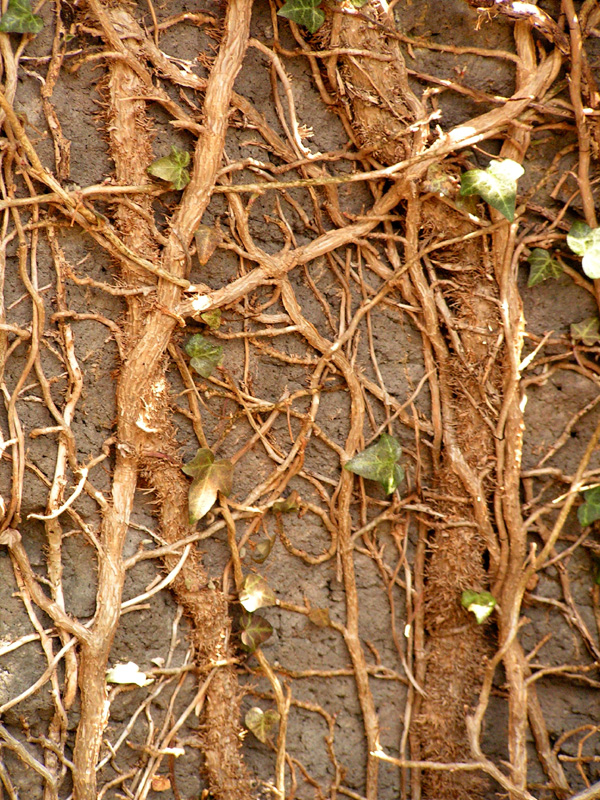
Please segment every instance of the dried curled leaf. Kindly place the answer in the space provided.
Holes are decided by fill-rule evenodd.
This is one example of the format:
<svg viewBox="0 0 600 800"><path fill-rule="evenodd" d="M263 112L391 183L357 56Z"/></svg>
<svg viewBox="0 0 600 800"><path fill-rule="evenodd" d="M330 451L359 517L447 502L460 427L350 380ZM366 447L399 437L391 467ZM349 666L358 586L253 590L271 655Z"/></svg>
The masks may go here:
<svg viewBox="0 0 600 800"><path fill-rule="evenodd" d="M275 541L275 537L266 537L257 543L251 556L252 560L256 563L264 563L270 554L272 550Z"/></svg>
<svg viewBox="0 0 600 800"><path fill-rule="evenodd" d="M193 478L189 491L188 501L190 525L205 516L215 503L219 492L226 496L230 494L232 487L233 464L227 459L216 460L211 450L207 448L200 448L192 461L182 467L183 472Z"/></svg>
<svg viewBox="0 0 600 800"><path fill-rule="evenodd" d="M324 608L314 608L309 611L308 618L316 627L323 628L330 626L330 617L328 609Z"/></svg>
<svg viewBox="0 0 600 800"><path fill-rule="evenodd" d="M194 235L197 251L197 257L201 266L206 265L221 240L220 232L216 228L200 224Z"/></svg>
<svg viewBox="0 0 600 800"><path fill-rule="evenodd" d="M254 573L251 573L246 576L242 590L239 596L240 603L246 610L251 613L262 607L272 606L276 604L276 596L264 578Z"/></svg>
<svg viewBox="0 0 600 800"><path fill-rule="evenodd" d="M154 678L148 678L146 674L140 670L138 665L135 662L119 663L106 672L106 682L111 684L134 685L141 687L148 685L153 682Z"/></svg>
<svg viewBox="0 0 600 800"><path fill-rule="evenodd" d="M506 159L502 161L492 161L485 170L476 169L465 172L461 177L461 195L466 196L476 194L480 196L490 205L506 217L509 221L513 221L516 207L517 181L524 173L523 166L510 159Z"/></svg>
<svg viewBox="0 0 600 800"><path fill-rule="evenodd" d="M402 453L402 449L395 437L383 433L381 437L377 442L356 455L345 464L344 468L362 477L379 482L383 487L386 494L391 494L404 478L404 469L397 463Z"/></svg>
<svg viewBox="0 0 600 800"><path fill-rule="evenodd" d="M279 721L280 717L279 713L274 709L268 709L264 713L260 707L253 707L245 714L245 722L246 726L262 743L266 743L269 738L271 733L276 727Z"/></svg>

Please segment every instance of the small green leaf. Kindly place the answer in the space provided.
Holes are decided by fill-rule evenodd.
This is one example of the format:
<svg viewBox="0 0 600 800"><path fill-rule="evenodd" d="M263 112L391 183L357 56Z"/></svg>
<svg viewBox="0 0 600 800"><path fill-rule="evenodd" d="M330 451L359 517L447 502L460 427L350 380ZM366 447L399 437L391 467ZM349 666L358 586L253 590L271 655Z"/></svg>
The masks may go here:
<svg viewBox="0 0 600 800"><path fill-rule="evenodd" d="M252 613L259 608L276 605L276 596L264 578L254 573L249 573L245 578L243 587L239 595L239 601L246 611Z"/></svg>
<svg viewBox="0 0 600 800"><path fill-rule="evenodd" d="M268 537L261 540L257 543L251 556L253 561L260 564L264 563L272 551L273 545L275 541L275 537Z"/></svg>
<svg viewBox="0 0 600 800"><path fill-rule="evenodd" d="M395 438L387 434L382 434L381 438L375 443L356 455L345 464L344 468L365 478L379 482L383 487L386 494L390 495L404 478L404 469L397 463L402 453L402 448Z"/></svg>
<svg viewBox="0 0 600 800"><path fill-rule="evenodd" d="M479 624L482 624L491 614L497 603L495 599L490 592L484 591L479 593L471 590L467 590L462 592L461 601L462 606L474 614Z"/></svg>
<svg viewBox="0 0 600 800"><path fill-rule="evenodd" d="M251 655L265 642L272 636L273 629L270 623L263 617L257 614L249 613L243 613L240 619L241 635L241 647Z"/></svg>
<svg viewBox="0 0 600 800"><path fill-rule="evenodd" d="M212 330L216 330L220 327L221 323L221 311L219 308L215 308L202 313L200 315L201 320Z"/></svg>
<svg viewBox="0 0 600 800"><path fill-rule="evenodd" d="M208 378L216 367L220 365L223 355L223 347L212 344L200 334L194 334L188 341L185 346L186 353L191 357L190 366L199 374L204 378Z"/></svg>
<svg viewBox="0 0 600 800"><path fill-rule="evenodd" d="M269 738L271 733L276 727L279 721L280 717L279 713L274 709L270 709L264 712L258 707L253 707L245 714L245 725L262 743L266 743Z"/></svg>
<svg viewBox="0 0 600 800"><path fill-rule="evenodd" d="M583 528L600 519L600 485L584 492L583 494L585 501L578 509L578 519Z"/></svg>
<svg viewBox="0 0 600 800"><path fill-rule="evenodd" d="M181 150L172 145L170 155L158 159L151 164L148 168L148 173L153 176L170 183L172 188L176 190L182 190L189 183L190 179L189 171L186 169L190 162L190 156L189 152Z"/></svg>
<svg viewBox="0 0 600 800"><path fill-rule="evenodd" d="M278 15L289 19L298 24L307 28L310 33L315 33L321 26L325 19L325 15L318 7L322 0L288 0L277 13Z"/></svg>
<svg viewBox="0 0 600 800"><path fill-rule="evenodd" d="M232 484L233 466L230 461L224 459L215 461L212 451L207 448L200 448L192 461L182 467L183 472L193 478L188 497L190 525L205 516L215 503L219 492L226 496L230 495Z"/></svg>
<svg viewBox="0 0 600 800"><path fill-rule="evenodd" d="M556 260L552 258L549 252L540 248L535 248L531 253L527 260L530 265L530 272L527 286L530 288L550 278L557 278L561 276L563 271L560 265Z"/></svg>
<svg viewBox="0 0 600 800"><path fill-rule="evenodd" d="M576 341L580 341L586 346L591 346L600 341L600 319L597 317L589 317L579 323L569 325L572 338Z"/></svg>
<svg viewBox="0 0 600 800"><path fill-rule="evenodd" d="M523 166L510 159L506 159L502 161L492 161L485 170L476 169L465 172L461 177L461 188L460 195L465 196L478 194L490 205L512 222L514 218L516 203L517 181L524 173Z"/></svg>
<svg viewBox="0 0 600 800"><path fill-rule="evenodd" d="M8 7L0 21L0 31L7 32L37 34L42 30L44 24L42 19L39 15L34 15L31 9L30 0L9 0Z"/></svg>

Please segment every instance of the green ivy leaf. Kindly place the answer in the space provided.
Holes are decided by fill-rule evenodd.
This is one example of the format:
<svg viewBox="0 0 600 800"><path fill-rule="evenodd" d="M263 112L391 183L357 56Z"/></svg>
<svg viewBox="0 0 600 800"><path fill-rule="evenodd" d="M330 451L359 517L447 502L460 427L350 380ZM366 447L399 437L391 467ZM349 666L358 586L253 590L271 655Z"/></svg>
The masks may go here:
<svg viewBox="0 0 600 800"><path fill-rule="evenodd" d="M279 713L274 709L270 709L264 712L258 707L253 707L245 714L245 722L246 726L262 743L266 743L269 738L271 733L276 727L279 721L280 717Z"/></svg>
<svg viewBox="0 0 600 800"><path fill-rule="evenodd" d="M182 467L183 472L193 478L189 491L188 501L190 525L205 516L215 503L219 492L226 496L230 494L232 487L233 466L230 461L224 459L215 461L212 451L207 448L200 448L192 461Z"/></svg>
<svg viewBox="0 0 600 800"><path fill-rule="evenodd" d="M186 169L190 162L190 156L189 152L178 149L176 146L172 146L170 155L155 160L147 169L148 173L153 176L170 183L172 188L176 190L182 190L189 183L190 179L189 171Z"/></svg>
<svg viewBox="0 0 600 800"><path fill-rule="evenodd" d="M404 469L397 463L402 453L402 449L396 438L387 434L383 434L377 442L356 455L345 464L344 468L365 478L379 482L383 487L386 494L390 495L404 478Z"/></svg>
<svg viewBox="0 0 600 800"><path fill-rule="evenodd" d="M562 268L558 262L552 258L548 251L540 248L535 248L531 253L527 260L530 265L530 271L527 286L532 287L543 282L549 278L559 278L562 274Z"/></svg>
<svg viewBox="0 0 600 800"><path fill-rule="evenodd" d="M273 629L270 623L263 617L257 614L249 613L243 613L240 619L241 635L241 645L243 649L251 655L265 642L272 636Z"/></svg>
<svg viewBox="0 0 600 800"><path fill-rule="evenodd" d="M258 609L264 607L276 605L276 596L264 578L254 573L249 573L245 578L243 587L239 595L239 601L246 611L252 613Z"/></svg>
<svg viewBox="0 0 600 800"><path fill-rule="evenodd" d="M512 222L515 214L517 187L517 181L524 173L523 166L510 159L506 159L502 161L492 161L485 170L476 169L465 172L461 177L461 186L460 195L465 196L478 194L491 206L497 210L507 219Z"/></svg>
<svg viewBox="0 0 600 800"><path fill-rule="evenodd" d="M600 519L600 486L585 491L583 494L585 501L578 509L578 519L583 528Z"/></svg>
<svg viewBox="0 0 600 800"><path fill-rule="evenodd" d="M9 0L8 7L0 21L0 31L7 32L37 34L42 30L44 24L42 19L39 15L34 15L31 9L30 0Z"/></svg>
<svg viewBox="0 0 600 800"><path fill-rule="evenodd" d="M200 334L194 334L188 341L185 346L185 350L187 354L191 358L190 365L196 372L204 378L208 378L216 367L222 362L223 354L223 347L212 344Z"/></svg>
<svg viewBox="0 0 600 800"><path fill-rule="evenodd" d="M569 325L572 338L576 341L580 341L586 346L591 346L600 341L600 319L597 317L589 317L579 323Z"/></svg>
<svg viewBox="0 0 600 800"><path fill-rule="evenodd" d="M585 223L581 221L576 221L571 228L567 236L567 243L571 250L577 255L582 256L582 268L585 274L590 278L594 280L600 278L600 228L591 228Z"/></svg>
<svg viewBox="0 0 600 800"><path fill-rule="evenodd" d="M277 12L278 16L287 18L298 24L307 28L310 33L315 33L321 26L326 18L323 11L318 8L322 0L287 0L283 7Z"/></svg>
<svg viewBox="0 0 600 800"><path fill-rule="evenodd" d="M491 592L484 591L479 593L471 590L467 590L462 592L461 601L462 606L474 614L479 624L482 624L491 614L497 603Z"/></svg>

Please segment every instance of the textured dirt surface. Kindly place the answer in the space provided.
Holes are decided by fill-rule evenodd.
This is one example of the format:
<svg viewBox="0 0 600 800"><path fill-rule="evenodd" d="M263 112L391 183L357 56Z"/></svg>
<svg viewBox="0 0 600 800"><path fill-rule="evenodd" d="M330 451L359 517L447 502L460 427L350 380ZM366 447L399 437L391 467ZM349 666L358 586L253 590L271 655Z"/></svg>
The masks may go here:
<svg viewBox="0 0 600 800"><path fill-rule="evenodd" d="M339 780L341 796L363 797L366 758L363 725L347 652L341 634L281 605L263 611L275 631L262 650L293 695L287 734L300 800L326 796L332 781ZM295 332L248 342L234 335L264 327L251 317L273 294L268 286L234 310L225 309L222 328L211 337L225 348L222 370L213 382L199 383L205 435L218 457L233 458L255 432L226 389L234 383L265 404L264 421L272 404L306 390L318 356ZM408 680L405 667L406 582L417 541L415 528L401 542L398 529L382 522L376 540L356 539L355 563L361 626L384 751L398 756L403 738ZM112 433L118 351L113 328L124 314L122 300L97 289L68 283L68 308L98 317L73 321L76 354L84 374L83 396L71 425L81 463L99 454ZM139 766L140 755L155 730L171 724L194 699L198 687L192 670L159 677L149 687L113 689L99 779L102 785ZM393 302L373 309L350 356L356 371L375 383L380 380L397 403L406 403L425 374L419 329ZM102 121L98 65L91 61L72 73L62 70L52 100L71 148L70 182L81 187L99 183L112 173ZM124 613L111 653L111 663L133 661L145 672L189 663L189 624L166 589ZM327 609L333 622L344 624L344 594L336 557L315 566L291 554L279 536L267 561L261 566L251 559L258 540L277 532L272 513L242 551L244 569L260 571L284 604ZM32 566L41 579L47 574L44 526L27 515L43 513L56 452L52 433L34 433L53 425L34 375L19 397L18 411L27 447L20 532ZM0 708L29 689L48 667L17 586L6 548L0 548ZM543 574L527 600L521 637L526 653L548 638L534 658L535 664L590 667L594 660L566 610L560 572L551 567ZM563 369L527 391L523 471L534 469L573 415L598 395L598 386L574 370ZM401 3L395 8L400 31L441 43L512 50L511 25L498 19L476 30L477 15L462 2ZM344 314L361 302L360 288L343 272L345 264L319 259L289 275L303 313L319 330L334 335ZM594 297L565 278L528 289L525 264L519 276L528 334L566 340L570 324L595 314ZM597 726L597 671L578 681L548 675L536 683L553 742L566 731ZM415 48L404 54L413 73L463 79L472 88L504 97L512 92L513 71L509 63L468 54L450 54ZM348 138L339 120L322 103L305 59L289 58L284 62L293 90L298 121L312 128L309 146L314 153L342 150ZM63 577L66 609L84 623L94 616L96 571L93 549L74 519L64 523ZM299 419L281 413L267 435L236 463L232 502L242 502L275 468L268 448L281 455L299 433ZM305 191L291 189L284 205L289 231L282 231L273 197L266 193L253 199L251 235L270 254L281 249L289 233L299 246L312 238L292 201L312 216ZM160 774L175 776L177 790L148 791L149 798L204 798L198 718L192 712L176 737L185 755L164 762ZM2 725L43 762L42 737L53 712L50 681L1 713ZM341 469L335 451L313 434L300 474L288 480L286 494L296 489L305 503L327 504ZM55 280L46 244L41 239L37 253L38 281L48 321L40 358L56 403L61 404L65 387L63 366L55 353ZM235 87L284 136L273 102L268 61L262 52L250 47ZM63 224L59 237L67 259L77 274L110 284L113 265L90 240ZM337 374L326 376L316 421L327 438L343 448L348 426L349 400ZM15 102L46 165L53 162L35 75L22 73ZM575 603L588 629L597 633L592 600L594 566L588 550L580 549L563 562ZM313 557L327 551L332 537L317 514L307 510L282 516L287 539ZM215 45L200 29L181 24L161 35L161 49L193 64L197 75L208 74L196 57ZM10 324L28 326L32 307L18 278L16 240L7 245L4 300ZM506 756L506 710L502 677L498 675L482 739L485 751L497 763ZM261 145L259 135L236 114L225 145L228 162L278 160ZM595 408L576 422L566 442L546 464L572 476L598 419ZM174 367L169 370L170 392L182 461L190 461L198 449L180 376ZM269 797L275 756L272 742L264 745L248 732L242 750L255 779L255 797ZM152 497L139 488L124 557L156 540ZM195 263L189 280L217 289L239 276L238 256L220 248L204 268ZM274 707L268 681L257 674L256 661L241 654L239 668L245 693L242 709ZM43 798L42 778L4 745L1 757L20 798ZM221 585L230 555L224 530L199 543L209 579ZM444 91L439 97L440 124L445 130L484 110L468 97ZM407 478L401 494L408 497L416 485L419 455L412 428L395 421L394 432L403 447ZM172 129L163 111L155 107L154 151L157 158L174 145L191 150L192 136ZM123 600L140 596L165 574L153 559L129 570ZM343 214L360 214L372 201L365 183L341 186L338 197ZM523 193L565 141L556 131L527 165ZM43 7L47 28L27 46L28 69L44 71L40 58L51 49L50 7ZM392 765L381 764L379 800L403 797L403 773ZM273 37L268 3L256 2L251 35L266 43ZM587 780L600 780L600 738L595 734L585 744ZM27 358L27 344L21 344L8 361L3 381L12 390ZM83 492L73 507L92 530L99 526L98 504ZM228 228L228 214L223 196L216 194L202 222ZM109 491L112 451L89 475L96 490ZM386 419L384 404L372 399L369 438ZM5 458L0 465L0 495L10 497L11 463ZM415 414L429 417L430 399L426 384L415 399ZM574 791L585 784L575 765L567 760L563 764ZM561 755L576 757L580 734L559 744ZM69 754L78 720L77 700L68 715ZM531 741L532 781L546 783ZM190 335L206 328L193 324L178 332L175 343L182 346ZM157 11L160 17L191 9L179 1ZM285 23L280 26L281 43L290 50L296 46ZM384 497L378 487L368 484L372 512ZM301 414L308 412L312 397L307 393L292 405ZM165 196L156 205L157 225L162 225L165 205L176 198ZM254 182L257 173L243 169L235 174L235 182ZM574 538L581 532L573 513L564 532ZM133 12L149 25L147 5L138 3ZM29 636L32 640L7 653L6 643ZM117 784L104 792L106 798L126 797ZM69 46L87 48L93 40L82 36ZM277 299L265 313L286 314ZM418 94L425 86L416 74L410 77ZM327 315L310 284L315 285L327 303ZM59 796L66 799L72 790L67 777ZM42 628L51 629L51 621L37 609ZM112 758L110 750L122 737L126 742ZM500 787L489 785L489 799L499 796ZM226 588L233 592L231 573L226 571ZM371 359L370 340L377 359L378 374ZM546 356L565 348L549 344ZM534 338L526 340L526 354L536 345ZM211 12L223 13L217 3L208 3ZM536 478L531 491L540 492L542 483ZM3 439L11 438L3 419ZM540 376L541 366L525 377ZM546 502L559 493L550 488Z"/></svg>

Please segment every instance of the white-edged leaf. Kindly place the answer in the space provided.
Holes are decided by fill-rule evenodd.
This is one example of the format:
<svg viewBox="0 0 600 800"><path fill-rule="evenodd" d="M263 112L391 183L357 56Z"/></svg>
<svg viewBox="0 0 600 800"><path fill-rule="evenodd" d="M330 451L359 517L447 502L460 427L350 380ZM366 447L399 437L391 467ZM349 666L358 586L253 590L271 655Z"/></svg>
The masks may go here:
<svg viewBox="0 0 600 800"><path fill-rule="evenodd" d="M465 172L461 177L461 186L460 195L465 196L478 194L490 205L497 210L510 221L514 220L517 190L517 181L524 173L523 167L518 163L510 159L506 159L502 161L492 161L485 170L476 169Z"/></svg>
<svg viewBox="0 0 600 800"><path fill-rule="evenodd" d="M200 448L192 461L182 467L182 471L193 478L189 491L188 501L190 525L205 516L215 503L219 492L226 496L230 494L232 486L233 464L227 459L216 460L211 450L206 448Z"/></svg>
<svg viewBox="0 0 600 800"><path fill-rule="evenodd" d="M487 591L477 592L470 590L466 590L462 592L461 603L467 610L475 615L478 624L482 624L491 614L496 606L497 602L491 593Z"/></svg>
<svg viewBox="0 0 600 800"><path fill-rule="evenodd" d="M310 33L315 33L321 26L325 19L325 14L317 7L321 4L321 0L288 0L277 13L279 16L287 18L294 22L307 28Z"/></svg>
<svg viewBox="0 0 600 800"><path fill-rule="evenodd" d="M384 433L377 442L356 455L345 464L344 468L362 477L379 482L383 487L386 494L391 494L404 478L404 469L397 463L402 453L402 449L399 443L394 437Z"/></svg>
<svg viewBox="0 0 600 800"><path fill-rule="evenodd" d="M255 611L259 608L276 605L276 596L264 578L254 573L249 573L246 577L244 581L243 587L239 595L239 601L246 611L251 613Z"/></svg>
<svg viewBox="0 0 600 800"><path fill-rule="evenodd" d="M576 255L581 256L585 254L587 248L591 242L593 230L584 221L576 220L571 227L567 235L567 243L569 247Z"/></svg>
<svg viewBox="0 0 600 800"><path fill-rule="evenodd" d="M563 271L559 263L552 257L548 251L540 248L535 248L531 253L527 260L530 265L530 271L527 286L530 288L541 283L549 278L557 278L561 276Z"/></svg>
<svg viewBox="0 0 600 800"><path fill-rule="evenodd" d="M266 743L269 738L271 733L276 727L279 721L280 717L279 713L274 709L268 709L264 713L260 707L253 707L245 714L245 725L262 743Z"/></svg>
<svg viewBox="0 0 600 800"><path fill-rule="evenodd" d="M146 674L140 671L139 666L133 662L128 662L124 664L118 664L106 671L106 682L111 684L136 685L142 687L147 685L153 682L154 678L148 678Z"/></svg>
<svg viewBox="0 0 600 800"><path fill-rule="evenodd" d="M600 228L590 228L587 224L582 221L578 220L572 226L567 235L567 243L571 250L577 255L582 256L582 268L585 274L590 278L595 280L600 278Z"/></svg>

